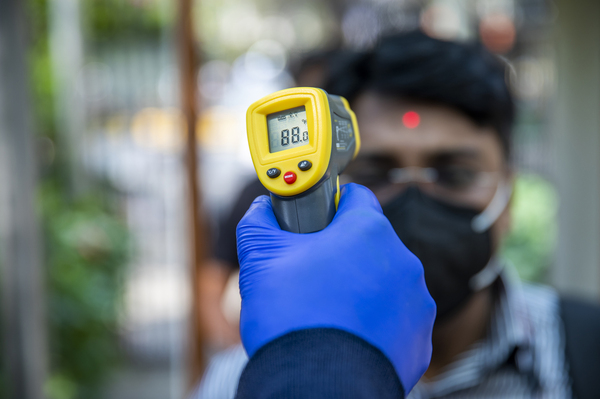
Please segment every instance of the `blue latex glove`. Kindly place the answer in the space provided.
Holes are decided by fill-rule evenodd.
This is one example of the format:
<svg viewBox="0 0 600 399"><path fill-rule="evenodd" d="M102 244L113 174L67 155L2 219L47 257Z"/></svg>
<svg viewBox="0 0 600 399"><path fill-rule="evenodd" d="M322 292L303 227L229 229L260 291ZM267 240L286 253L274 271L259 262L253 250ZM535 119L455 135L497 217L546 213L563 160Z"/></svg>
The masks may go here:
<svg viewBox="0 0 600 399"><path fill-rule="evenodd" d="M296 234L281 230L272 210L270 199L266 196L258 197L238 225L237 236L242 304L240 326L242 342L249 356L269 342L294 330L329 327L344 330L360 337L381 350L392 362L407 393L412 389L429 365L432 350L431 336L436 310L435 304L425 285L423 268L419 260L404 246L383 214L376 197L367 189L354 183L342 187L342 194L337 213L328 227L318 233Z"/></svg>

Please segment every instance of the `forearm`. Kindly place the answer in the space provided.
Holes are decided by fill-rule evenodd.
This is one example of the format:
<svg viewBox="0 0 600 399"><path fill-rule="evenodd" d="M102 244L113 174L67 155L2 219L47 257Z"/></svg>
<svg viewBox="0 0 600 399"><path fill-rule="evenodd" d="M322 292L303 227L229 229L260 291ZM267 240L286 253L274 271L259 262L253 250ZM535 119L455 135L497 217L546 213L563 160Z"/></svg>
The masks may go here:
<svg viewBox="0 0 600 399"><path fill-rule="evenodd" d="M206 334L207 343L215 349L221 349L234 344L239 341L239 337L237 327L230 324L223 313L222 304L223 294L229 278L232 272L232 266L215 259L210 259L201 268L198 282L199 286L198 310L201 323Z"/></svg>
<svg viewBox="0 0 600 399"><path fill-rule="evenodd" d="M340 398L361 399L365 398L395 399L404 397L404 389L392 364L384 354L372 345L352 334L336 329L317 328L289 333L271 342L263 347L252 356L241 377L236 398L240 399L253 398L263 399L272 398Z"/></svg>

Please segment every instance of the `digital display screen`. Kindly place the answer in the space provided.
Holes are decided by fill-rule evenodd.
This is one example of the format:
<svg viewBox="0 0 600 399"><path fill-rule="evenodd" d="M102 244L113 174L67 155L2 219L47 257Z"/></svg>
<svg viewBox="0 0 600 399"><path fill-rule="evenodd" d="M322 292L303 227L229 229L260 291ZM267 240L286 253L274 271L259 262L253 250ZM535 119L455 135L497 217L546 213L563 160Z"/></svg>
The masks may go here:
<svg viewBox="0 0 600 399"><path fill-rule="evenodd" d="M302 106L267 115L267 123L269 139L269 149L271 153L277 152L292 148L303 146L309 144L309 138L307 124L307 119L305 106Z"/></svg>

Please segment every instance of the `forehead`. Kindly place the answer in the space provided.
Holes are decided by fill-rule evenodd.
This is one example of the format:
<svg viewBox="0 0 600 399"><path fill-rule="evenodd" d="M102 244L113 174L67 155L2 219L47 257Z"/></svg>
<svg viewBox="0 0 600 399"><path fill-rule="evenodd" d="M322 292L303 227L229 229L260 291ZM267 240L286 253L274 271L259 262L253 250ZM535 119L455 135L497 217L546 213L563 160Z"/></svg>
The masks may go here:
<svg viewBox="0 0 600 399"><path fill-rule="evenodd" d="M400 158L412 166L423 163L423 159L444 152L470 152L493 163L491 166L501 167L503 163L503 149L499 138L492 128L479 126L460 112L448 106L423 102L393 99L371 93L367 93L360 96L355 102L353 107L358 121L362 140L361 154L383 153ZM404 115L410 111L416 112L420 118L419 126L412 128L406 127L403 122Z"/></svg>

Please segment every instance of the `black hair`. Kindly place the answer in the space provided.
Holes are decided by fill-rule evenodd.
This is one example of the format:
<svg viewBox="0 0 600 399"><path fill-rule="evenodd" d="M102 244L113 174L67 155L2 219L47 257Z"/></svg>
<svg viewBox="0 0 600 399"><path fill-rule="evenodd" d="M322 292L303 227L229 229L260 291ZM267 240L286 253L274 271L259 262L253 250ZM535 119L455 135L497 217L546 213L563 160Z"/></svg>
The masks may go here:
<svg viewBox="0 0 600 399"><path fill-rule="evenodd" d="M316 81L307 82L313 86L322 88L325 83L327 78L331 75L333 70L340 68L344 65L348 65L347 62L349 59L353 59L354 55L352 52L336 48L329 48L331 49L313 51L302 55L299 59L292 63L290 70L297 85L305 85L305 75L312 70L318 70L322 76Z"/></svg>
<svg viewBox="0 0 600 399"><path fill-rule="evenodd" d="M506 82L505 62L488 52L482 45L475 43L459 43L434 39L419 31L407 33L397 34L384 37L369 51L354 53L353 57L347 57L346 62L335 65L324 88L330 93L343 96L351 103L362 93L369 91L382 95L398 98L422 100L447 105L462 112L480 126L490 126L497 132L507 157L509 157L512 127L515 115L514 102Z"/></svg>

